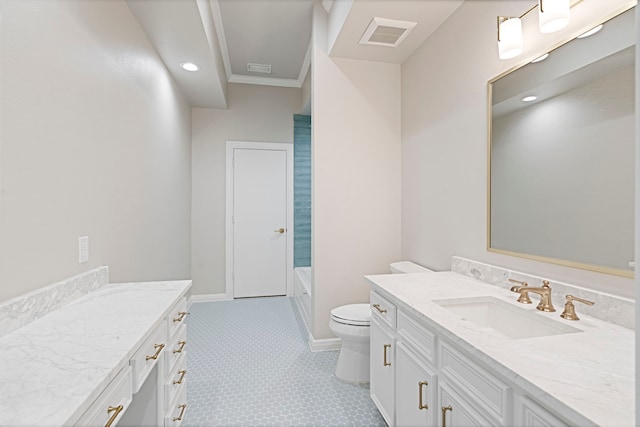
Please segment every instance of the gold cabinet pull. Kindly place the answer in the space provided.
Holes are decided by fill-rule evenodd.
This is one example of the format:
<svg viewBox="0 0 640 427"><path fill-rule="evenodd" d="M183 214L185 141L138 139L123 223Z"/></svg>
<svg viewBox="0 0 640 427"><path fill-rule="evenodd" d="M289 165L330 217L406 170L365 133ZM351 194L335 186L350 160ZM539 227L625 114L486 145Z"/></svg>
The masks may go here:
<svg viewBox="0 0 640 427"><path fill-rule="evenodd" d="M152 356L146 356L145 360L147 361L150 360L156 360L159 356L161 352L165 346L165 344L157 344L153 346L156 350L156 353Z"/></svg>
<svg viewBox="0 0 640 427"><path fill-rule="evenodd" d="M185 370L181 370L178 372L180 375L179 380L173 381L173 385L182 384L182 382L187 371Z"/></svg>
<svg viewBox="0 0 640 427"><path fill-rule="evenodd" d="M119 405L116 407L109 406L107 412L108 414L113 412L113 413L108 421L105 425L105 427L110 427L123 409L123 405Z"/></svg>
<svg viewBox="0 0 640 427"><path fill-rule="evenodd" d="M446 427L446 412L448 411L452 411L453 409L451 405L447 405L449 406L442 406L441 410L442 412L442 427Z"/></svg>
<svg viewBox="0 0 640 427"><path fill-rule="evenodd" d="M380 313L383 314L387 312L387 310L385 309L380 308L380 304L375 304L371 305Z"/></svg>
<svg viewBox="0 0 640 427"><path fill-rule="evenodd" d="M178 317L174 318L173 321L174 322L181 322L184 318L184 317L190 313L183 311L178 313Z"/></svg>
<svg viewBox="0 0 640 427"><path fill-rule="evenodd" d="M419 404L418 406L419 410L428 409L428 404L423 404L423 386L428 386L428 382L426 381L420 381L422 382L418 382L419 394Z"/></svg>
<svg viewBox="0 0 640 427"><path fill-rule="evenodd" d="M387 360L387 349L391 347L391 345L389 344L384 344L383 347L383 366L391 366L391 362L390 364Z"/></svg>
<svg viewBox="0 0 640 427"><path fill-rule="evenodd" d="M187 403L180 405L177 407L181 409L179 416L173 418L173 422L180 421L181 421L184 415L185 409L186 411Z"/></svg>
<svg viewBox="0 0 640 427"><path fill-rule="evenodd" d="M187 342L188 341L180 341L177 343L181 346L177 349L174 349L173 351L174 355L176 353L181 353L183 350Z"/></svg>
<svg viewBox="0 0 640 427"><path fill-rule="evenodd" d="M281 228L274 230L275 233L284 234L286 230L285 228Z"/></svg>

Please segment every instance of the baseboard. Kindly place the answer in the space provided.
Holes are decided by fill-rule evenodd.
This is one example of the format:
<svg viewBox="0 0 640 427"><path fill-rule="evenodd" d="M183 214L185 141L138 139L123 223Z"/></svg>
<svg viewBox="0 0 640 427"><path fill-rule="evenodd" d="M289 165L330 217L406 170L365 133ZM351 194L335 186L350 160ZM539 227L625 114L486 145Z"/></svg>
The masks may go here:
<svg viewBox="0 0 640 427"><path fill-rule="evenodd" d="M319 339L315 339L311 333L309 333L308 342L310 348L312 352L327 351L332 351L339 350L341 346L341 338Z"/></svg>
<svg viewBox="0 0 640 427"><path fill-rule="evenodd" d="M228 301L234 298L230 297L225 293L220 294L210 294L196 295L192 295L190 299L190 303L216 302L217 301Z"/></svg>

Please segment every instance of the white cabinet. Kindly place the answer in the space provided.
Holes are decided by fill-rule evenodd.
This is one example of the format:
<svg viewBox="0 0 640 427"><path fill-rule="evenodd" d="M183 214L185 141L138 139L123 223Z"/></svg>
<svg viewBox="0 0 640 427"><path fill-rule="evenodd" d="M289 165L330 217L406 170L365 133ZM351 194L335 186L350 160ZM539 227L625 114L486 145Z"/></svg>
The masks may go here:
<svg viewBox="0 0 640 427"><path fill-rule="evenodd" d="M79 425L104 425L108 422L103 422L108 412L101 408L116 408L107 415L114 415L109 426L157 427L162 425L176 427L180 425L187 408L186 395L186 328L184 321L186 314L186 298L182 297L169 309L168 314L157 323L149 335L133 354L125 371L126 380L113 381L114 386L108 389L108 399L98 405L101 411L99 418L87 413ZM114 393L123 395L120 401ZM128 390L129 398L125 399ZM90 422L84 422L87 418Z"/></svg>
<svg viewBox="0 0 640 427"><path fill-rule="evenodd" d="M388 425L401 427L422 426L457 427L484 426L563 427L567 424L529 397L514 385L502 378L479 360L434 332L420 316L404 311L391 296L384 296L372 291L371 350L371 396Z"/></svg>
<svg viewBox="0 0 640 427"><path fill-rule="evenodd" d="M403 427L420 426L436 426L438 409L436 396L437 388L437 378L404 343L400 342L396 345L396 424Z"/></svg>
<svg viewBox="0 0 640 427"><path fill-rule="evenodd" d="M514 426L519 427L565 427L568 425L556 417L541 406L537 404L528 397L516 395L514 399L515 415L515 421Z"/></svg>
<svg viewBox="0 0 640 427"><path fill-rule="evenodd" d="M445 427L478 427L495 426L496 424L491 422L484 417L481 412L474 409L474 405L464 398L445 382L441 381L438 387L438 403L440 414L440 426Z"/></svg>
<svg viewBox="0 0 640 427"><path fill-rule="evenodd" d="M392 331L372 316L370 331L370 395L387 423L391 426L395 425L394 421L395 391L395 362L394 358L395 346L395 339Z"/></svg>

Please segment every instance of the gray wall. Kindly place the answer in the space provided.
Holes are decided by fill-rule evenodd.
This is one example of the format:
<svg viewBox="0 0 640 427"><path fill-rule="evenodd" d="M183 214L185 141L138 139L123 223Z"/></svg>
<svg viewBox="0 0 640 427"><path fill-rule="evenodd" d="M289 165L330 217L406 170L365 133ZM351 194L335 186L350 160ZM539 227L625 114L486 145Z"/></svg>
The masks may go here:
<svg viewBox="0 0 640 427"><path fill-rule="evenodd" d="M507 61L498 59L495 24L496 15L519 16L528 8L522 2L502 1L466 1L402 66L402 257L439 270L449 270L452 254L533 274L630 297L634 295L633 279L620 277L487 252L487 82L515 66L530 61L556 44L574 37L621 8L625 1L583 2L572 7L570 26L557 33L543 35L538 31L535 14L529 14L523 21L525 50L521 56ZM459 40L455 49L451 49L452 40Z"/></svg>
<svg viewBox="0 0 640 427"><path fill-rule="evenodd" d="M136 21L123 1L33 1L0 1L1 30L0 63L0 185L0 300L4 300L102 265L110 265L112 281L127 281L190 278L190 240L191 148L190 109ZM90 259L88 263L78 264L78 236L90 237Z"/></svg>
<svg viewBox="0 0 640 427"><path fill-rule="evenodd" d="M193 134L193 146L192 157L193 161L192 226L192 267L193 293L204 295L225 293L225 175L226 141L279 142L293 142L293 114L300 113L302 89L263 86L231 83L229 87L228 98L229 108L225 110L197 108L193 110L192 130Z"/></svg>

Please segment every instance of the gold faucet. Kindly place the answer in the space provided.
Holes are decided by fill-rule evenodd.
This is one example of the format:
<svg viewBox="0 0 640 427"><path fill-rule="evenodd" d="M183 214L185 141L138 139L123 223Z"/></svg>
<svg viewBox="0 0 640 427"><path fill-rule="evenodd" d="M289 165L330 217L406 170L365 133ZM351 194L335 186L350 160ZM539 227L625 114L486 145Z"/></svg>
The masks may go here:
<svg viewBox="0 0 640 427"><path fill-rule="evenodd" d="M560 317L570 320L580 320L575 311L575 307L572 301L577 301L589 305L594 305L594 302L586 300L576 297L572 295L566 295L566 301L564 310Z"/></svg>
<svg viewBox="0 0 640 427"><path fill-rule="evenodd" d="M521 302L522 294L526 292L526 293L531 292L538 294L541 298L539 303L536 308L541 311L548 312L554 312L556 311L552 304L551 297L551 288L549 285L549 281L545 280L544 279L542 287L536 288L532 288L525 285L521 286L513 286L510 291L514 292L519 293L521 296L517 301Z"/></svg>
<svg viewBox="0 0 640 427"><path fill-rule="evenodd" d="M519 281L514 279L507 279L511 282L520 284L522 286L513 286L510 291L516 292L520 292L520 296L517 301L524 304L531 304L532 302L528 295L528 291L527 289L517 290L515 289L520 289L528 286L528 283L523 281Z"/></svg>

